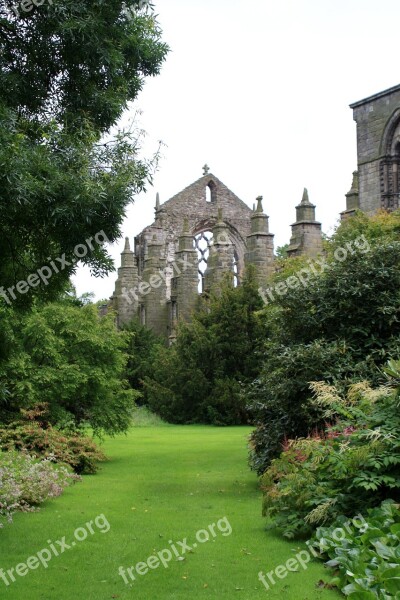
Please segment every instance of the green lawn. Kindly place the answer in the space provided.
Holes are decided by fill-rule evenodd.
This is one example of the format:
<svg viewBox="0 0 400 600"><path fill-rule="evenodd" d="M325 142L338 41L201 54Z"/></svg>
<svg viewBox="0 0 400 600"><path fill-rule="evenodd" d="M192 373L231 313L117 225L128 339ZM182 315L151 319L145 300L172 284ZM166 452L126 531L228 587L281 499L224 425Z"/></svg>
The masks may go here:
<svg viewBox="0 0 400 600"><path fill-rule="evenodd" d="M284 541L275 534L265 531L265 521L260 515L261 499L256 478L248 469L246 439L250 429L241 427L219 428L198 426L136 427L128 435L105 441L105 450L110 459L96 476L86 476L82 482L67 490L61 498L46 503L37 514L17 514L13 524L0 530L0 567L7 571L47 548L51 557L50 542L58 552L62 547L54 541L64 539L72 547L50 559L46 569L34 559L31 564L38 567L21 576L13 572L16 581L7 586L0 578L0 597L12 600L107 600L112 598L146 600L172 599L245 600L282 598L286 600L339 599L340 593L315 587L324 574L322 563L315 561L280 580L267 591L258 578L259 571L265 573L284 563L303 548L304 544ZM154 567L141 576L134 571L135 579L127 585L117 571L123 565L128 580L127 569L159 553L166 560L172 555L166 569L153 558L149 563ZM183 552L178 542L186 539L189 546L198 543L196 548L177 558L172 549ZM86 540L73 544L75 529L85 527L77 532L78 538L87 535ZM210 541L204 541L206 532L196 534L200 530L208 530ZM92 520L92 535L84 525ZM214 523L214 535L207 529ZM139 566L139 571L149 567Z"/></svg>

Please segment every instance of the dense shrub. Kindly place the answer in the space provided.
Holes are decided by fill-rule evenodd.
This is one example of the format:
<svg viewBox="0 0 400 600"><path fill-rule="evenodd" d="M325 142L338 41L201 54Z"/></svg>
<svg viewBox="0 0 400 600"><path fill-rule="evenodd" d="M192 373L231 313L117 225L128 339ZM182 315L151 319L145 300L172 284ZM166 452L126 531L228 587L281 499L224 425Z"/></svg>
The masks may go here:
<svg viewBox="0 0 400 600"><path fill-rule="evenodd" d="M190 324L180 324L176 342L172 348L160 348L153 366L153 373L145 379L145 388L150 408L169 421L179 423L188 423L199 422L220 425L232 425L248 422L248 415L241 393L241 383L252 381L259 371L259 354L266 336L265 325L258 312L262 307L262 300L258 293L253 271L250 269L239 287L235 288L227 282L215 295L203 302Z"/></svg>
<svg viewBox="0 0 400 600"><path fill-rule="evenodd" d="M310 401L309 380L320 380L339 385L344 389L355 382L367 379L375 386L383 382L380 366L390 358L400 354L400 267L399 214L388 215L384 213L371 218L361 215L344 224L326 245L327 253L324 269L313 272L307 259L290 259L281 262L281 267L276 276L276 282L284 280L303 268L308 268L307 283L294 289L288 288L285 294L276 294L274 301L267 305L264 311L269 337L259 375L254 382L246 387L245 394L250 412L257 426L251 440L251 464L260 474L266 469L273 457L279 454L284 437L306 436L313 428L321 426L319 413ZM336 250L351 243L346 260L337 260Z"/></svg>
<svg viewBox="0 0 400 600"><path fill-rule="evenodd" d="M0 450L21 450L34 455L45 458L51 458L54 462L67 464L72 467L75 472L83 474L95 473L98 468L98 462L107 458L90 437L86 436L79 430L61 431L51 425L48 420L48 406L43 403L37 405L31 410L22 410L20 419L0 429Z"/></svg>
<svg viewBox="0 0 400 600"><path fill-rule="evenodd" d="M345 595L356 600L393 600L399 598L400 583L400 505L388 499L379 507L369 509L363 517L365 522L361 530L354 531L343 529L346 534L340 541L335 533L336 528L341 528L346 519L340 518L328 527L322 527L318 528L314 542L322 552L331 559L325 564L336 571L329 584L337 586Z"/></svg>
<svg viewBox="0 0 400 600"><path fill-rule="evenodd" d="M380 244L383 242L400 240L400 209L391 213L381 210L372 217L361 211L357 211L356 215L350 219L345 219L337 229L334 236L326 246L327 253L332 256L337 248L346 247L347 242L351 241L360 236L364 236L373 245Z"/></svg>
<svg viewBox="0 0 400 600"><path fill-rule="evenodd" d="M319 378L338 384L342 389L347 378L355 377L356 372L361 379L367 377L371 371L371 365L367 362L354 366L352 354L343 341L326 342L322 340L317 340L306 344L298 344L291 347L275 344L271 341L266 344L266 357L259 377L246 387L245 393L249 408L255 420L257 427L252 434L250 443L252 466L259 474L263 473L273 458L280 454L284 438L293 438L300 435L304 436L315 428L323 429L325 421L320 408L311 402L309 382Z"/></svg>
<svg viewBox="0 0 400 600"><path fill-rule="evenodd" d="M68 485L77 480L77 476L72 474L64 467L54 467L51 457L39 460L29 454L10 451L6 453L0 453L0 527L4 526L2 520L10 521L14 512L32 510L47 499L59 496Z"/></svg>
<svg viewBox="0 0 400 600"><path fill-rule="evenodd" d="M62 432L51 426L45 429L35 422L27 424L12 424L5 428L0 429L0 450L8 450L14 448L18 450L25 450L39 456L48 457L53 457L55 462L68 464L78 473L85 474L96 473L99 461L105 461L105 455L101 452L92 439L77 432L74 434Z"/></svg>
<svg viewBox="0 0 400 600"><path fill-rule="evenodd" d="M38 307L23 316L9 310L9 326L12 330L13 344L6 361L0 361L0 382L7 390L7 395L0 399L0 422L5 423L15 420L21 408L29 408L40 402L45 402L49 405L50 423L63 428L72 424L78 427L89 424L96 434L104 432L112 434L124 431L129 427L131 411L138 393L130 389L124 378L127 356L125 352L128 341L126 334L116 330L112 314L101 318L94 304L80 307L64 302Z"/></svg>
<svg viewBox="0 0 400 600"><path fill-rule="evenodd" d="M140 392L136 399L136 404L140 406L148 404L146 389L144 382L146 378L151 377L154 371L154 366L160 352L165 345L164 341L156 336L151 329L142 325L134 318L130 323L123 328L128 340L126 350L128 357L126 368L126 378L132 389Z"/></svg>
<svg viewBox="0 0 400 600"><path fill-rule="evenodd" d="M322 416L331 422L340 416L336 424L327 428L324 434L316 433L306 439L289 440L286 444L286 448L278 459L274 459L262 478L264 497L264 514L274 518L275 523L288 537L309 532L318 525L333 521L339 515L349 516L373 506L390 497L400 500L400 418L397 394L387 387L373 390L365 383L356 384L350 387L347 397L342 398L333 387L320 383L314 383L313 388L316 393L314 404L323 411Z"/></svg>

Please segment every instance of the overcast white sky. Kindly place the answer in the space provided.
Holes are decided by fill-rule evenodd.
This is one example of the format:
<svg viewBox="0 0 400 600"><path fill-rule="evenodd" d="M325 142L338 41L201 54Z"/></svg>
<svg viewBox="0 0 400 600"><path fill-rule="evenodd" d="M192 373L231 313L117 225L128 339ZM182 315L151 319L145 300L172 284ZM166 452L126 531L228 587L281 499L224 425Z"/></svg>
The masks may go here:
<svg viewBox="0 0 400 600"><path fill-rule="evenodd" d="M270 231L275 234L275 247L289 241L291 224L304 187L308 188L311 201L317 205L317 219L323 223L323 232L330 233L337 222L339 212L345 208L345 194L351 187L352 172L356 167L356 127L348 104L399 83L398 54L400 6L397 0L169 0L156 0L156 7L165 40L172 48L160 75L148 81L132 110L141 109L140 125L148 132L143 152L150 157L161 139L166 145L153 188L135 198L123 226L123 235L132 238L154 220L155 195L158 190L163 202L200 177L205 161L209 164L213 173L251 207L257 195L264 195L264 210L270 217ZM97 299L109 297L113 292L116 274L101 280L93 278L86 269L80 268L74 280L78 293L94 292ZM109 249L118 266L124 238Z"/></svg>

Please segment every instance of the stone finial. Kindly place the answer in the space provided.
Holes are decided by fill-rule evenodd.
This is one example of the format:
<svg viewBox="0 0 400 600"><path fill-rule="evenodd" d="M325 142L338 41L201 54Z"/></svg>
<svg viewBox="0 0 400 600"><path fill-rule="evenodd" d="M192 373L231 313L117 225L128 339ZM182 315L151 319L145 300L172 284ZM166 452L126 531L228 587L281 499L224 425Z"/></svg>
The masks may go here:
<svg viewBox="0 0 400 600"><path fill-rule="evenodd" d="M254 202L253 205L253 210L252 208L253 214L256 210L256 206Z"/></svg>
<svg viewBox="0 0 400 600"><path fill-rule="evenodd" d="M343 219L349 216L353 216L356 210L360 209L359 196L359 175L358 171L354 171L353 174L352 185L350 191L346 195L346 210L341 213L341 218Z"/></svg>
<svg viewBox="0 0 400 600"><path fill-rule="evenodd" d="M319 255L323 251L322 244L321 223L317 222L315 216L315 212L316 206L310 202L307 188L304 188L302 199L300 203L296 207L296 222L291 225L292 232L287 253L289 257L304 255L313 258Z"/></svg>
<svg viewBox="0 0 400 600"><path fill-rule="evenodd" d="M123 252L121 254L121 267L133 267L134 265L134 253L131 249L130 246L129 237L125 237L125 243Z"/></svg>
<svg viewBox="0 0 400 600"><path fill-rule="evenodd" d="M180 235L178 239L178 243L179 251L194 252L198 252L194 249L193 236L190 232L189 223L189 217L184 217L182 233Z"/></svg>
<svg viewBox="0 0 400 600"><path fill-rule="evenodd" d="M303 222L315 222L315 205L310 202L307 188L304 188L302 199L300 203L296 207L296 223Z"/></svg>
<svg viewBox="0 0 400 600"><path fill-rule="evenodd" d="M203 167L203 175L207 175L209 173L210 169L208 165L207 166L207 162Z"/></svg>
<svg viewBox="0 0 400 600"><path fill-rule="evenodd" d="M160 257L160 248L161 244L157 237L158 236L154 233L147 243L147 257L145 265L145 269L146 268L147 260L159 259Z"/></svg>
<svg viewBox="0 0 400 600"><path fill-rule="evenodd" d="M309 199L308 192L307 188L304 188L303 195L301 202L302 205L310 205L311 203Z"/></svg>
<svg viewBox="0 0 400 600"><path fill-rule="evenodd" d="M160 208L160 197L158 192L157 191L156 198L156 204L155 208L157 212Z"/></svg>
<svg viewBox="0 0 400 600"><path fill-rule="evenodd" d="M354 193L358 193L359 191L359 174L357 170L353 172L353 174L352 185L350 191L348 192L349 194Z"/></svg>
<svg viewBox="0 0 400 600"><path fill-rule="evenodd" d="M263 201L263 196L259 195L256 199L257 201L257 205L253 204L253 211L250 217L251 227L251 234L269 234L268 216L264 213L262 201Z"/></svg>
<svg viewBox="0 0 400 600"><path fill-rule="evenodd" d="M218 212L217 221L218 223L222 223L223 221L223 217L222 208L218 208Z"/></svg>

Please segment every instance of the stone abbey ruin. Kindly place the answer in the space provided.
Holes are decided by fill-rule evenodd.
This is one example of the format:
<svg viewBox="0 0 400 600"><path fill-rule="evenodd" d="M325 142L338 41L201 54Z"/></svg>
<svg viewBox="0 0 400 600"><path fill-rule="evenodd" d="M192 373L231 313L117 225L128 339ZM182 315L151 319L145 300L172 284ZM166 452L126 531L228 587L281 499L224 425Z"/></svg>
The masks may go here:
<svg viewBox="0 0 400 600"><path fill-rule="evenodd" d="M217 178L206 165L201 178L161 205L157 193L155 221L135 237L133 251L127 237L115 287L110 303L116 314L119 327L135 317L159 335L173 343L178 320L189 320L199 295L216 289L229 272L234 285L238 285L247 265L253 265L260 286L264 285L274 270L274 252L273 235L269 230L268 216L263 212L262 197L258 198L252 210ZM346 219L357 210L373 213L382 208L390 211L399 208L400 184L400 85L350 105L357 125L357 170L353 174L352 188L346 195L346 208L340 215ZM309 200L307 190L304 190L303 198L296 208L296 220L293 225L288 251L289 256L304 255L315 257L322 251L321 223L315 219L315 206Z"/></svg>

